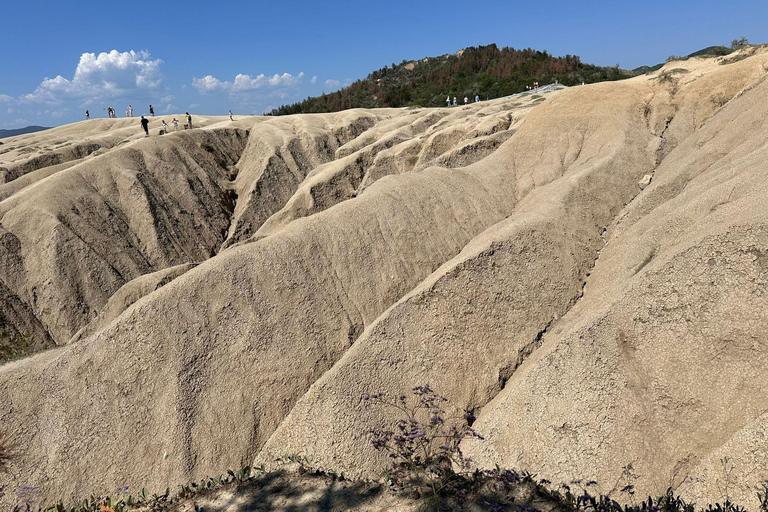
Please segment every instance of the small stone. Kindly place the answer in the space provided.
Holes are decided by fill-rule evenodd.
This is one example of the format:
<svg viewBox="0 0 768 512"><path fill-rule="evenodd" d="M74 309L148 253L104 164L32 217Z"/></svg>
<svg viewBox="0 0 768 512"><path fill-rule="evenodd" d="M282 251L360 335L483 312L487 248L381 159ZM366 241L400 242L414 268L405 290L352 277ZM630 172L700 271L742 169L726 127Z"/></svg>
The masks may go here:
<svg viewBox="0 0 768 512"><path fill-rule="evenodd" d="M637 183L641 190L642 190L648 186L651 183L652 179L652 175L648 174L647 174Z"/></svg>

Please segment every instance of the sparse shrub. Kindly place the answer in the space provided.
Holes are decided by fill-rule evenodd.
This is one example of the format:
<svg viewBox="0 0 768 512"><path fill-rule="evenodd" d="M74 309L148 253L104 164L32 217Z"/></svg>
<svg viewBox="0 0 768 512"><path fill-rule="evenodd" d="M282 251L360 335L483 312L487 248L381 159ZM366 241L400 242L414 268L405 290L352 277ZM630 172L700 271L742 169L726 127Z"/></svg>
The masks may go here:
<svg viewBox="0 0 768 512"><path fill-rule="evenodd" d="M761 483L761 491L758 491L757 495L760 506L761 512L768 512L768 480Z"/></svg>
<svg viewBox="0 0 768 512"><path fill-rule="evenodd" d="M732 48L730 49L737 49L744 46L748 45L749 43L748 39L745 37L739 37L741 38L734 39L731 43L730 47Z"/></svg>
<svg viewBox="0 0 768 512"><path fill-rule="evenodd" d="M404 491L411 491L417 498L422 490L428 494L427 506L433 505L439 511L443 497L460 504L465 501L469 490L471 460L463 455L460 445L463 440L469 438L484 439L469 425L474 419L472 413L466 410L463 416L446 417L445 405L448 399L439 395L427 385L413 387L413 397L410 401L404 394L393 401L382 394L365 395L364 400L380 404L400 412L403 417L396 422L394 430L384 427L370 431L374 448L386 452L392 461L389 471L389 478L394 486Z"/></svg>

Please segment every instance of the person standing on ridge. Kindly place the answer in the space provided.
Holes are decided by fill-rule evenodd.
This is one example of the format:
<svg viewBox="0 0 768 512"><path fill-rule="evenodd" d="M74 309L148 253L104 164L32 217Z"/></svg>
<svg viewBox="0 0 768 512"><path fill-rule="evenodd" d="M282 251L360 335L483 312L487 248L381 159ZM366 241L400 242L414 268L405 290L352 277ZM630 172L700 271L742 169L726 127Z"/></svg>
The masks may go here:
<svg viewBox="0 0 768 512"><path fill-rule="evenodd" d="M453 100L453 106L457 106L457 99L454 95Z"/></svg>
<svg viewBox="0 0 768 512"><path fill-rule="evenodd" d="M449 95L447 98L447 106L450 107L451 105L451 100Z"/></svg>
<svg viewBox="0 0 768 512"><path fill-rule="evenodd" d="M468 98L466 95L464 98L464 104L467 105L468 103Z"/></svg>
<svg viewBox="0 0 768 512"><path fill-rule="evenodd" d="M86 120L89 120L90 119L90 115L88 110L86 108L85 115Z"/></svg>
<svg viewBox="0 0 768 512"><path fill-rule="evenodd" d="M128 108L129 113L129 117L134 117L133 113L133 109L131 105L129 105Z"/></svg>
<svg viewBox="0 0 768 512"><path fill-rule="evenodd" d="M187 112L186 111L187 124L185 125L185 129L192 129L192 119L191 115Z"/></svg>
<svg viewBox="0 0 768 512"><path fill-rule="evenodd" d="M162 120L162 133L163 135L167 134L167 125L165 121L166 120Z"/></svg>
<svg viewBox="0 0 768 512"><path fill-rule="evenodd" d="M153 107L150 103L149 108L149 112L151 117L154 117L154 112Z"/></svg>
<svg viewBox="0 0 768 512"><path fill-rule="evenodd" d="M149 121L142 116L141 117L141 122L140 120L143 129L145 132L145 137L149 137L149 133L148 128Z"/></svg>
<svg viewBox="0 0 768 512"><path fill-rule="evenodd" d="M476 95L475 97L475 101L476 103L480 101L479 95Z"/></svg>
<svg viewBox="0 0 768 512"><path fill-rule="evenodd" d="M172 123L174 127L175 132L176 131L178 131L178 121L175 117L172 119Z"/></svg>
<svg viewBox="0 0 768 512"><path fill-rule="evenodd" d="M229 117L231 121L234 121L233 116L231 109L229 111Z"/></svg>

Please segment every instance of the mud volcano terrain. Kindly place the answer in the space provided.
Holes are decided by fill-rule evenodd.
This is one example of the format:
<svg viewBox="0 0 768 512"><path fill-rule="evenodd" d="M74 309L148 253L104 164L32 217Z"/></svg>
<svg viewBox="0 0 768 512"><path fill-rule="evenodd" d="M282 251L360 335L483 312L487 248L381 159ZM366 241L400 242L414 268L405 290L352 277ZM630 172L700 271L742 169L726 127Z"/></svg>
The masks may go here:
<svg viewBox="0 0 768 512"><path fill-rule="evenodd" d="M358 476L377 476L387 461L372 449L366 431L391 418L361 404L360 395L375 392L399 394L425 382L478 415L474 427L487 438L464 447L478 465L526 469L554 482L594 478L606 493L630 479L640 493L663 493L669 485L700 504L721 499L723 458L730 460L729 496L754 507L756 486L767 477L768 433L768 144L768 52L752 46L728 57L691 59L630 80L535 93L453 108L361 110L274 118L197 118L199 129L157 136L159 117L144 139L135 120L96 120L3 140L0 157L0 309L11 332L31 332L42 353L0 365L0 429L24 447L0 482L40 487L40 501L110 492L121 485L155 490L292 453L303 453L322 466Z"/></svg>

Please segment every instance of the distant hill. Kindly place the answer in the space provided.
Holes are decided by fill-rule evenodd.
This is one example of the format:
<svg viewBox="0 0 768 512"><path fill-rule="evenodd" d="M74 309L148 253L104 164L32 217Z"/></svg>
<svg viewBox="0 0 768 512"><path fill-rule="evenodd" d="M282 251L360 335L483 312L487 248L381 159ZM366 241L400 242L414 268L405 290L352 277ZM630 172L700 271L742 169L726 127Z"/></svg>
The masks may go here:
<svg viewBox="0 0 768 512"><path fill-rule="evenodd" d="M405 61L380 69L336 92L315 97L290 105L285 105L271 111L271 115L330 112L353 108L397 107L408 106L444 106L447 96L494 98L521 92L536 80L543 85L557 81L566 85L624 79L635 75L631 72L614 67L604 67L583 63L577 55L554 57L547 52L530 49L499 48L494 44L486 46L472 47L460 51L453 55L430 57L417 61Z"/></svg>
<svg viewBox="0 0 768 512"><path fill-rule="evenodd" d="M717 57L727 55L735 51L736 48L732 48L716 45L718 46L710 46L684 56L678 56L672 55L667 59L667 63L671 60L686 60L695 57ZM643 74L655 71L661 68L665 63L659 63L653 66L641 66L632 70L633 75Z"/></svg>
<svg viewBox="0 0 768 512"><path fill-rule="evenodd" d="M47 127L33 125L22 128L14 129L0 129L0 139L3 138L26 134L46 130L51 128Z"/></svg>

